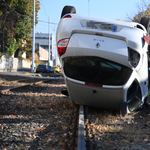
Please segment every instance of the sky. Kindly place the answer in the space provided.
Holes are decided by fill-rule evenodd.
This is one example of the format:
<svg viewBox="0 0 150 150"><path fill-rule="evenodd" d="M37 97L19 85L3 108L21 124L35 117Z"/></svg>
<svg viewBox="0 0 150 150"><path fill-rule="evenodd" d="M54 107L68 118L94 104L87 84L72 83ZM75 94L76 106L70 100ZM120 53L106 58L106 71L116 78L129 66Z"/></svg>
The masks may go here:
<svg viewBox="0 0 150 150"><path fill-rule="evenodd" d="M41 5L40 4L40 9L38 13L38 19L39 21L37 25L36 24L35 32L49 33L49 28L51 33L55 36L57 28L57 24L59 23L60 18L63 7L66 5L74 6L76 9L77 14L79 14L85 16L95 17L98 18L113 19L127 20L127 16L126 14L133 16L136 13L137 9L137 4L138 4L143 0L52 0L39 0ZM51 25L49 26L48 22L50 18Z"/></svg>

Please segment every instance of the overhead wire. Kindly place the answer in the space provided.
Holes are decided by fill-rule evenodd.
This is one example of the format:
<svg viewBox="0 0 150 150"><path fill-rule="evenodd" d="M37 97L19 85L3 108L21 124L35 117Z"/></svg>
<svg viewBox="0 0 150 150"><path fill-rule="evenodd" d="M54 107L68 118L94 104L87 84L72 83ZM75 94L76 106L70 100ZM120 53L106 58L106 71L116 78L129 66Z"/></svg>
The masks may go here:
<svg viewBox="0 0 150 150"><path fill-rule="evenodd" d="M48 19L48 16L46 12L45 8L43 4L43 1L41 0L42 5L45 13Z"/></svg>
<svg viewBox="0 0 150 150"><path fill-rule="evenodd" d="M55 24L58 25L58 23L50 22L39 20L37 21L45 23Z"/></svg>
<svg viewBox="0 0 150 150"><path fill-rule="evenodd" d="M52 30L54 31L56 27L58 24L59 23L50 22L39 20L37 21L39 22L48 23L49 24L53 24L54 26Z"/></svg>
<svg viewBox="0 0 150 150"><path fill-rule="evenodd" d="M58 25L58 23L56 23L48 21L49 22L46 21L38 20L38 22L48 23L49 24L53 24L54 25L53 32L55 29L55 25ZM44 10L45 14L47 17L48 19L48 17L47 13L43 4L43 0L40 0Z"/></svg>

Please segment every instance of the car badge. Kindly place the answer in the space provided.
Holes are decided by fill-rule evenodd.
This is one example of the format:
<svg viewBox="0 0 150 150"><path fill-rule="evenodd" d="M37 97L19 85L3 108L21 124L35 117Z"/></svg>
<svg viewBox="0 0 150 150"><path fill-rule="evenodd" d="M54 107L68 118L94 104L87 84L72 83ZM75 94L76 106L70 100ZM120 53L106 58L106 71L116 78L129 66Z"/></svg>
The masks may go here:
<svg viewBox="0 0 150 150"><path fill-rule="evenodd" d="M96 43L96 47L99 48L100 47L100 43Z"/></svg>

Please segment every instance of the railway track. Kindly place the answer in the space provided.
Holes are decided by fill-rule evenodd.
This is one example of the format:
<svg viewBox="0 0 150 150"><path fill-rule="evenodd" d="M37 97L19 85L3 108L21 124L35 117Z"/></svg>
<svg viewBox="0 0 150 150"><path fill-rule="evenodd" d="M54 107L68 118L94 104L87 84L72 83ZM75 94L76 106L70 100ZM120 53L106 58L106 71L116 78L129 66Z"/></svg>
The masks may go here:
<svg viewBox="0 0 150 150"><path fill-rule="evenodd" d="M0 101L0 150L9 149L20 150L46 150L53 149L58 150L62 149L85 150L83 149L89 150L118 149L125 148L130 150L136 148L137 150L144 149L146 150L149 149L149 140L150 136L148 134L150 130L149 125L149 117L150 113L149 109L137 112L133 112L133 113L123 118L123 117L117 115L112 112L102 111L86 107L73 105L73 104L68 97L61 94L61 90L65 87L64 80L56 78L54 79L41 80L32 78L33 79L13 78L14 79L9 78L1 79L0 83L0 87L3 87L0 92L1 92Z"/></svg>
<svg viewBox="0 0 150 150"><path fill-rule="evenodd" d="M61 89L65 86L62 79L57 78L53 79L36 79L38 78L21 79L8 77L1 79L0 84L0 94L1 92L0 101L0 150L6 149L23 150L36 150L40 149L44 150L53 149L69 149L67 150L73 149L84 150L83 147L86 143L83 143L84 136L84 123L83 108L76 105L73 105L68 98L68 97L61 95Z"/></svg>
<svg viewBox="0 0 150 150"><path fill-rule="evenodd" d="M34 85L42 83L52 81L49 79L50 80L43 79L45 80L41 79L19 79L21 80L16 80L4 82L0 83L0 94L7 93L5 92L11 91L15 89L20 89L25 87Z"/></svg>
<svg viewBox="0 0 150 150"><path fill-rule="evenodd" d="M85 139L84 124L84 106L82 105L80 105L79 110L79 114L78 129L78 150L86 150Z"/></svg>
<svg viewBox="0 0 150 150"><path fill-rule="evenodd" d="M35 77L15 76L7 76L1 75L1 79L3 80L0 80L0 94L2 94L9 91L16 89L18 89L34 85L39 84L46 82L51 82L49 81L54 80L63 79L58 77L52 78L43 78Z"/></svg>

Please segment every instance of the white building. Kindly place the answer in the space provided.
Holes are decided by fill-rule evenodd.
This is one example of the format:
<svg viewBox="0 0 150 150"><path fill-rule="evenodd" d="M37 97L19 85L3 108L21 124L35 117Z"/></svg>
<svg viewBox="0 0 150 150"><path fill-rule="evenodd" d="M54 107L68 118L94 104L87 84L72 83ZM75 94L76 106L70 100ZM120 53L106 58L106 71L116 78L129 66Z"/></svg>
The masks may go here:
<svg viewBox="0 0 150 150"><path fill-rule="evenodd" d="M36 48L39 49L39 46L48 51L49 51L49 43L50 45L50 60L53 61L54 57L54 35L52 34L50 34L50 43L49 40L49 34L47 33L35 33L35 40ZM32 35L31 36L32 38ZM42 61L42 58L41 59Z"/></svg>

